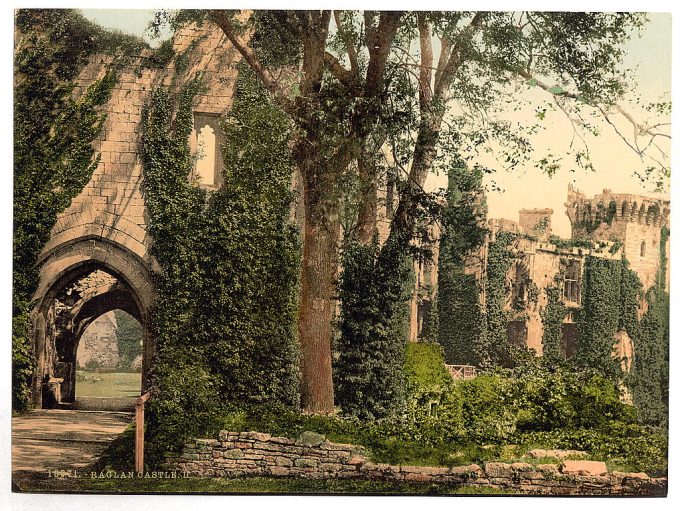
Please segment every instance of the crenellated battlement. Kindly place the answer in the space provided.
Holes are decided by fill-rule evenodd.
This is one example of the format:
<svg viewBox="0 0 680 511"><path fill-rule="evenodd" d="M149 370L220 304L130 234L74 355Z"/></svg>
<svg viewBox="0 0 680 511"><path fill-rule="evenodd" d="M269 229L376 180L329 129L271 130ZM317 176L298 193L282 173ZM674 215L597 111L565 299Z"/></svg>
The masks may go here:
<svg viewBox="0 0 680 511"><path fill-rule="evenodd" d="M645 291L653 284L659 267L661 244L661 228L670 224L670 201L635 194L615 193L608 189L590 198L570 185L568 189L566 208L572 227L572 239L587 239L595 241L614 241L623 243L623 253L632 268L639 276Z"/></svg>
<svg viewBox="0 0 680 511"><path fill-rule="evenodd" d="M633 194L615 193L608 189L604 189L602 193L589 198L583 193L569 185L566 206L568 216L572 225L572 237L582 236L592 238L591 234L598 230L605 223L610 226L615 222L634 223L644 226L660 227L667 224L670 214L670 201Z"/></svg>

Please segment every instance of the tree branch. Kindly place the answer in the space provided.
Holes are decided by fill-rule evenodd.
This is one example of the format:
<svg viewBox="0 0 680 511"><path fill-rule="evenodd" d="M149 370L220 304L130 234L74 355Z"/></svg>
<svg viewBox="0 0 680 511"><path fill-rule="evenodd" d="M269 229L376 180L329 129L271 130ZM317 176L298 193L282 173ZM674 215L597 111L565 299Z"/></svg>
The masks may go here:
<svg viewBox="0 0 680 511"><path fill-rule="evenodd" d="M328 10L324 11L298 11L301 21L306 29L302 32L303 54L302 68L304 75L301 81L300 88L302 96L307 97L316 96L320 90L322 82L325 57L325 50L328 33L330 18L332 11Z"/></svg>
<svg viewBox="0 0 680 511"><path fill-rule="evenodd" d="M335 22L337 27L338 33L346 48L350 64L350 71L357 79L359 75L359 67L357 50L351 39L350 35L346 29L344 23L345 11L339 10L341 11L335 10L334 15Z"/></svg>
<svg viewBox="0 0 680 511"><path fill-rule="evenodd" d="M448 44L452 46L450 56L447 61L446 65L439 76L439 82L435 83L434 94L437 98L445 99L446 92L451 85L453 78L463 62L463 57L462 53L466 39L471 38L479 28L485 15L485 12L477 12L467 26L459 32L454 43L450 40Z"/></svg>
<svg viewBox="0 0 680 511"><path fill-rule="evenodd" d="M441 51L437 67L435 74L435 88L437 88L437 84L439 84L441 80L443 70L445 69L450 57L451 53L451 40L447 37L441 37L440 40L441 47Z"/></svg>
<svg viewBox="0 0 680 511"><path fill-rule="evenodd" d="M552 87L540 80L535 78L532 74L524 70L516 71L518 75L527 80L533 80L534 84L557 98L567 98L580 101L598 110L606 121L614 131L617 136L641 159L646 155L653 159L666 171L667 166L662 164L647 154L647 150L652 146L656 147L665 158L665 153L653 142L655 137L660 137L671 139L671 135L658 131L654 131L654 127L646 127L642 125L629 113L618 104L613 105L613 109L620 114L629 122L633 129L633 135L632 142L621 130L611 118L610 114L602 104L594 104L586 101L579 94L561 89L557 91ZM638 141L640 136L647 136L651 137L649 142L642 149ZM571 118L561 105L557 103L568 118Z"/></svg>
<svg viewBox="0 0 680 511"><path fill-rule="evenodd" d="M421 57L421 63L418 82L419 84L419 96L421 105L431 103L432 99L432 67L433 63L432 40L432 36L431 27L424 13L418 13L418 24L420 45Z"/></svg>
<svg viewBox="0 0 680 511"><path fill-rule="evenodd" d="M228 11L222 10L212 10L210 13L211 20L218 25L229 40L241 55L249 66L258 77L263 85L272 95L275 100L283 109L289 113L293 113L294 109L292 103L281 86L272 76L261 63L253 51L248 45L252 33L252 29L248 30L244 36L239 35L237 29L230 18Z"/></svg>
<svg viewBox="0 0 680 511"><path fill-rule="evenodd" d="M330 52L326 51L324 57L324 63L333 76L345 86L349 89L353 89L357 84L356 75L351 71L342 66L338 58L331 54Z"/></svg>
<svg viewBox="0 0 680 511"><path fill-rule="evenodd" d="M397 11L382 11L379 16L379 21L377 27L369 29L369 23L366 24L366 41L369 53L369 61L367 70L364 95L367 97L375 97L381 93L383 88L385 67L388 59L394 38L398 30L403 12Z"/></svg>

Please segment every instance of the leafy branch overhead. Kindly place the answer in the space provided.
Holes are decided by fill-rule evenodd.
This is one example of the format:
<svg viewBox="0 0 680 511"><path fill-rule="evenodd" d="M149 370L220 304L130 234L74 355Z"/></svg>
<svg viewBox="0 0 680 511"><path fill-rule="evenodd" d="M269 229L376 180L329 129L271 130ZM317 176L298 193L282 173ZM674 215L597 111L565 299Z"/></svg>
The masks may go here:
<svg viewBox="0 0 680 511"><path fill-rule="evenodd" d="M275 91L281 102L293 108L285 84L275 78L255 44L251 50L245 43L244 34L252 34L252 27L287 34L288 47L283 45L280 50L309 56L309 66L316 66L315 74L326 73L320 85L340 83L346 94L357 102L378 96L381 85L389 90L392 84L408 82L421 107L431 105L448 111L439 124L456 125L460 117L467 126L458 132L470 141L482 137L488 142L495 137L507 140L496 125L505 123L497 113L508 101L521 100L514 85L520 85L520 92L534 88L543 89L552 107L566 115L573 130L572 144L574 164L590 168L587 135L598 135L597 119L601 119L639 158L645 169L655 168L662 178L669 173L668 149L663 141L670 138L669 123L664 120L671 108L667 102L643 104L637 101L634 110L624 105L630 92L630 73L622 67L623 45L646 22L643 14L504 12L466 13L397 13L340 11L328 12L277 12L275 28L268 27L257 19L274 15L257 11L245 23L241 13L236 24L233 12L212 11L208 16L219 24L270 91ZM416 123L401 131L402 137L413 138L418 131ZM527 144L522 148L518 140L513 146L527 162ZM355 133L357 125L346 125L348 137ZM310 79L303 64L300 83ZM645 112L663 120L646 120L641 118ZM505 163L512 166L518 154L513 152ZM296 43L295 53L290 51L290 40ZM324 36L313 41L311 36L318 33ZM420 108L420 121L428 120ZM417 183L417 171L409 177ZM310 52L314 47L317 56L313 59Z"/></svg>

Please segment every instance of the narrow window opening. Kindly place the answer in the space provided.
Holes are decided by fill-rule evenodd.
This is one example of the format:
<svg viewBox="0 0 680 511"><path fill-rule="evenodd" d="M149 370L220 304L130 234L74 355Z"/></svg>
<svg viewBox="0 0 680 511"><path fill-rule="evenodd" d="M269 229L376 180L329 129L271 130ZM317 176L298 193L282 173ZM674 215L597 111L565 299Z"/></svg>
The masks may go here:
<svg viewBox="0 0 680 511"><path fill-rule="evenodd" d="M573 261L568 264L565 274L564 283L563 298L567 301L576 303L580 303L580 265L578 261Z"/></svg>
<svg viewBox="0 0 680 511"><path fill-rule="evenodd" d="M216 182L216 167L215 163L216 143L216 138L214 130L210 125L206 124L199 130L197 140L197 150L196 173L197 178L200 185L211 186L215 186Z"/></svg>

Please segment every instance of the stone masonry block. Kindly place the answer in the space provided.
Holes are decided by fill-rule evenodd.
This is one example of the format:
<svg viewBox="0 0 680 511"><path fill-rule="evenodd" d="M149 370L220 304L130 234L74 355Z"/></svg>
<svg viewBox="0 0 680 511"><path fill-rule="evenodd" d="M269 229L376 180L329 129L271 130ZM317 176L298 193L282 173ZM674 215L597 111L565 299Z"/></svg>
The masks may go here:
<svg viewBox="0 0 680 511"><path fill-rule="evenodd" d="M314 447L322 445L326 439L324 435L317 433L309 431L304 431L296 441L296 444L304 446L310 446Z"/></svg>
<svg viewBox="0 0 680 511"><path fill-rule="evenodd" d="M315 468L318 466L318 462L316 460L309 458L299 458L294 461L294 466L300 468Z"/></svg>
<svg viewBox="0 0 680 511"><path fill-rule="evenodd" d="M513 478L513 471L510 465L505 463L495 462L486 462L484 468L484 470L487 476L493 478Z"/></svg>
<svg viewBox="0 0 680 511"><path fill-rule="evenodd" d="M561 471L563 474L589 476L603 476L608 473L607 468L605 463L600 461L576 460L565 460L561 467Z"/></svg>
<svg viewBox="0 0 680 511"><path fill-rule="evenodd" d="M267 442L271 438L270 434L261 433L253 431L245 432L241 433L241 438L247 440L255 440L261 442Z"/></svg>

